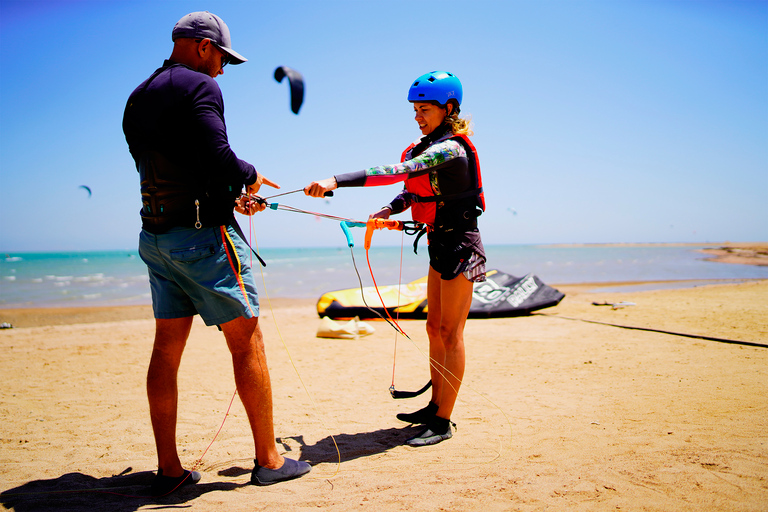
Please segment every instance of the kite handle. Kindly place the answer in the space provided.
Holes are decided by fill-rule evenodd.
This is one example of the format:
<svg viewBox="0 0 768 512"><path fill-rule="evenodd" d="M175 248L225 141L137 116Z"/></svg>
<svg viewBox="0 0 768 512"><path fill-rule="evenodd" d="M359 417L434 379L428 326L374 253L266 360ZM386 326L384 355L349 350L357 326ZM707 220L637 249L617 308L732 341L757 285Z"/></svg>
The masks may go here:
<svg viewBox="0 0 768 512"><path fill-rule="evenodd" d="M341 221L340 223L341 229L342 229L344 233L349 247L354 247L354 243L353 238L348 226L347 227L346 221Z"/></svg>
<svg viewBox="0 0 768 512"><path fill-rule="evenodd" d="M341 221L340 225L346 237L348 246L350 247L354 247L354 243L351 231L348 229L351 227L363 227L367 225L361 222L355 221Z"/></svg>
<svg viewBox="0 0 768 512"><path fill-rule="evenodd" d="M379 218L372 218L367 221L366 227L365 244L364 246L366 250L370 249L373 231L376 229L403 230L403 221Z"/></svg>

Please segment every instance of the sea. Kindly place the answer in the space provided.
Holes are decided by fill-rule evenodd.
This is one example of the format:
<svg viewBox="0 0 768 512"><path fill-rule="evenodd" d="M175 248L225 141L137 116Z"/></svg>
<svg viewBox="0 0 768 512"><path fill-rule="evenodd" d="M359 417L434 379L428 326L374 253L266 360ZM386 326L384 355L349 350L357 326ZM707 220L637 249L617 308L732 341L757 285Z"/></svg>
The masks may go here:
<svg viewBox="0 0 768 512"><path fill-rule="evenodd" d="M615 282L653 282L634 286L634 290L695 286L716 282L737 282L756 279L768 279L768 267L718 263L705 260L706 255L697 251L714 245L509 245L487 246L487 267L518 276L534 273L547 285L593 283L596 291L615 291ZM136 251L10 253L0 256L0 308L77 307L134 305L152 304L146 268ZM368 256L363 248L265 248L259 253L268 265L261 267L256 259L252 259L260 297L315 299L329 291L372 285L374 278L378 286L410 282L426 275L428 267L426 245L422 243L417 256L410 247L373 247Z"/></svg>

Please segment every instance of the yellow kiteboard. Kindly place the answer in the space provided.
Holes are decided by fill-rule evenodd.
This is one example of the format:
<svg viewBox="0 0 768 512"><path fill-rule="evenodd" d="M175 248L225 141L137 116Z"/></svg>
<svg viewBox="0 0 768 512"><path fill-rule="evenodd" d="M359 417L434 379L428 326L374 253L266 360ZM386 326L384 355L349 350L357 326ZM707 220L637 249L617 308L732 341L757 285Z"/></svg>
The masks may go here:
<svg viewBox="0 0 768 512"><path fill-rule="evenodd" d="M371 311L366 305L380 314L386 316L379 295L384 302L386 308L392 316L396 315L402 318L422 318L426 317L427 281L427 276L411 282L401 285L380 286L378 295L374 287L357 288L334 291L323 294L318 301L317 310L320 317L326 316L333 319L346 318L378 318L377 314Z"/></svg>

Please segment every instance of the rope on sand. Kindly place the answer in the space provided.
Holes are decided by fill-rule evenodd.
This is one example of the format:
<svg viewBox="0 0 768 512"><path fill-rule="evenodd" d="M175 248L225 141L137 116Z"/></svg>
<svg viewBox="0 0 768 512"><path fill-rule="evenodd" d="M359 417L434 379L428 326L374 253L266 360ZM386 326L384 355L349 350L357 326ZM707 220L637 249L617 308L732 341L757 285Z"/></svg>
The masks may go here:
<svg viewBox="0 0 768 512"><path fill-rule="evenodd" d="M533 313L533 315L547 316L549 317L575 321L579 321L631 330L635 330L665 334L684 337L725 343L764 348L768 348L768 344L736 340L714 337L676 332L657 329L623 325L584 319L567 317L563 316L545 313Z"/></svg>

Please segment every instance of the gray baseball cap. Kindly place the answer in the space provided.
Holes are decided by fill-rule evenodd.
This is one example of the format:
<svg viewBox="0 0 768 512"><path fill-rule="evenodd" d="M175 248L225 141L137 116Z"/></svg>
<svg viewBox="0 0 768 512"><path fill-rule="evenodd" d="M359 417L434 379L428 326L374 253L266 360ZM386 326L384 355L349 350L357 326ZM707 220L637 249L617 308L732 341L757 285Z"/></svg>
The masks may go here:
<svg viewBox="0 0 768 512"><path fill-rule="evenodd" d="M221 18L207 11L189 13L179 20L172 31L172 40L175 41L180 38L184 38L201 39L205 38L210 39L215 46L230 56L230 63L234 65L243 63L248 60L231 48L231 40L229 28Z"/></svg>

